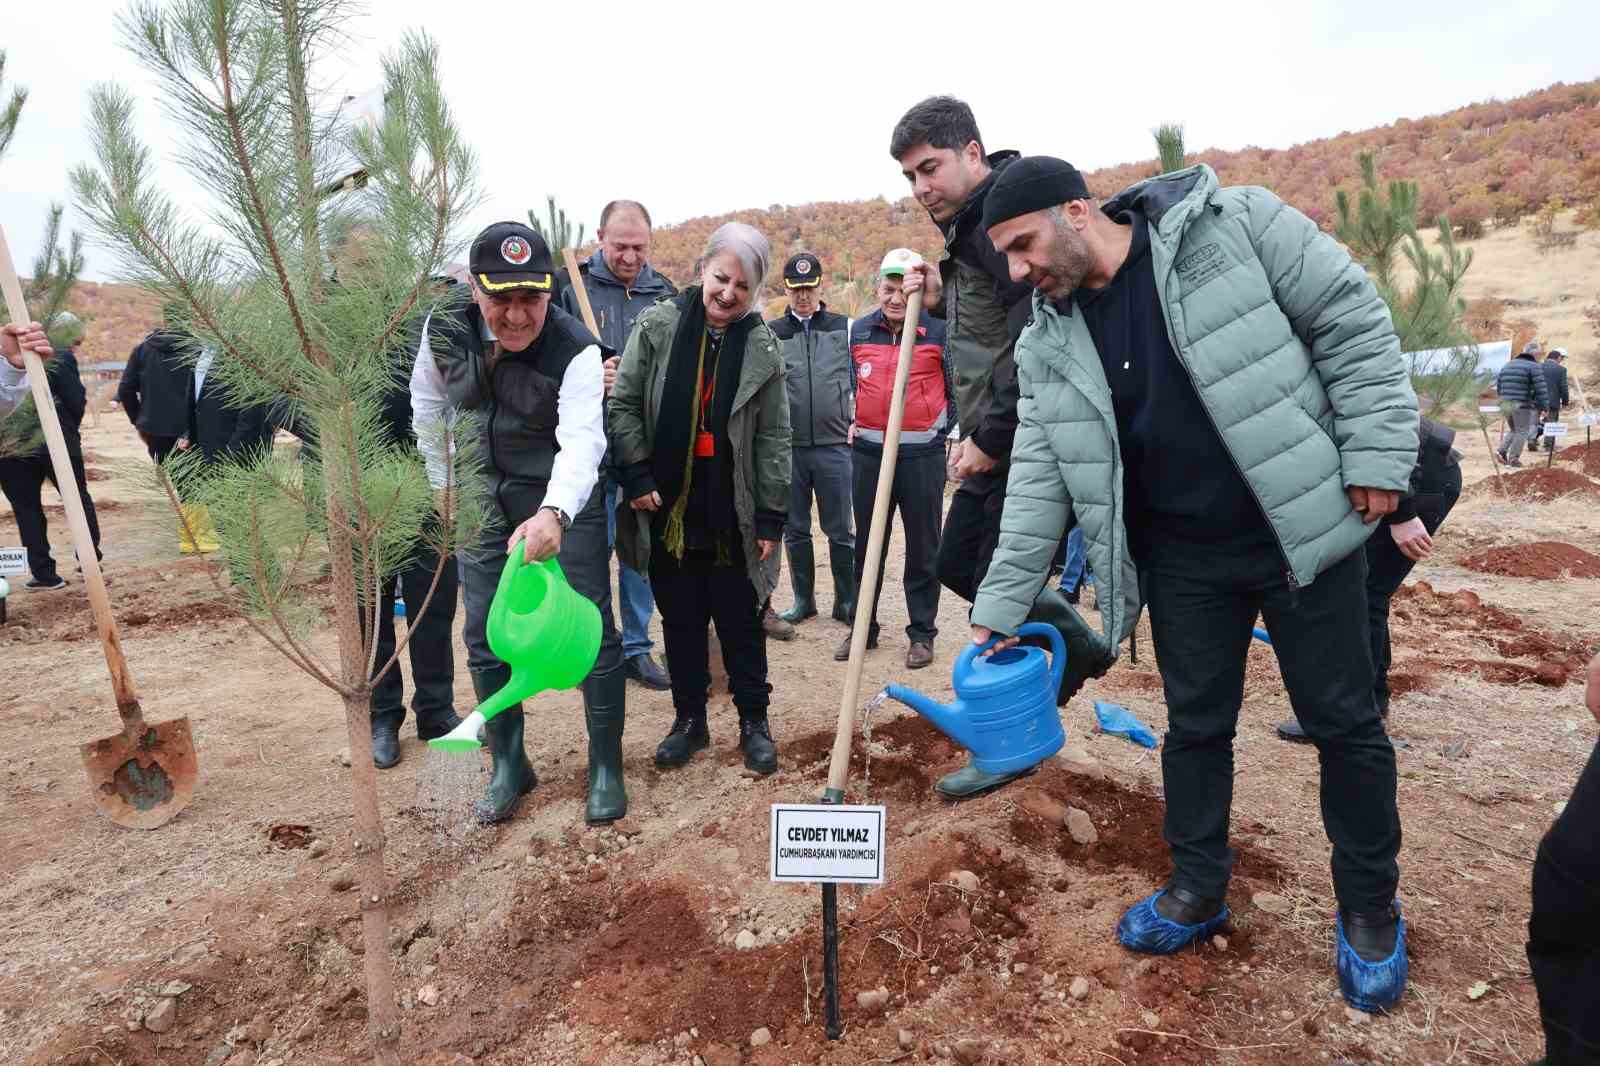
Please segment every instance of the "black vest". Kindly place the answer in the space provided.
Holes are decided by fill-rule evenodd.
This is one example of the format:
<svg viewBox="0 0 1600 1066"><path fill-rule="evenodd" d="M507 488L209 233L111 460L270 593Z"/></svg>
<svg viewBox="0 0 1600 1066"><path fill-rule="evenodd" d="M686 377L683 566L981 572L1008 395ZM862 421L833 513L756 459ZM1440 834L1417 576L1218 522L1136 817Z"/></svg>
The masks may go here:
<svg viewBox="0 0 1600 1066"><path fill-rule="evenodd" d="M429 323L429 347L444 379L449 402L459 410L474 412L479 422L479 445L485 493L511 529L533 515L542 504L559 444L556 437L560 387L569 364L582 350L597 343L581 323L551 302L542 331L532 346L522 352L507 352L490 370L491 343L484 339L482 314L470 299L459 307L436 310ZM596 506L600 498L596 492L587 505Z"/></svg>

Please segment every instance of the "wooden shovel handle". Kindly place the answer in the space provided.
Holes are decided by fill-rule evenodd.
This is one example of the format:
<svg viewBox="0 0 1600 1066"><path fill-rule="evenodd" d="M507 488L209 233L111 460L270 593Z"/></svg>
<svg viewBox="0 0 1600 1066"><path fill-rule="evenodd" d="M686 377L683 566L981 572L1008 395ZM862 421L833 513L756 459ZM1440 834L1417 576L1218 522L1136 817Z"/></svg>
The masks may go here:
<svg viewBox="0 0 1600 1066"><path fill-rule="evenodd" d="M599 341L599 330L585 287L577 258L572 248L563 248L563 256L569 275L569 281L575 291L582 318L590 333Z"/></svg>
<svg viewBox="0 0 1600 1066"><path fill-rule="evenodd" d="M110 674L114 694L125 731L131 736L143 730L144 722L137 693L123 653L74 472L42 360L31 349L23 349L31 392L44 433L58 489L63 501L76 553L81 566L91 608ZM0 227L0 287L16 324L30 322L14 263L4 232Z"/></svg>

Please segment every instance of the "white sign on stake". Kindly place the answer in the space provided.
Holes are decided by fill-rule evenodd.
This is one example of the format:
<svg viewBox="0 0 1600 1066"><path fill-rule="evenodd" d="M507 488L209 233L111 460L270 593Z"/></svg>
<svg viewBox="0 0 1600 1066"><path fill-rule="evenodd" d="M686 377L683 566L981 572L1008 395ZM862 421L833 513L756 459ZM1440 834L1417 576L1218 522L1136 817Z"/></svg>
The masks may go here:
<svg viewBox="0 0 1600 1066"><path fill-rule="evenodd" d="M1568 426L1562 422L1545 422L1542 436L1549 437L1556 437L1566 435L1568 431Z"/></svg>
<svg viewBox="0 0 1600 1066"><path fill-rule="evenodd" d="M886 808L881 805L772 804L771 813L770 879L775 882L819 882L877 884L884 883Z"/></svg>
<svg viewBox="0 0 1600 1066"><path fill-rule="evenodd" d="M1489 414L1497 414L1501 412L1501 408L1497 405L1481 405L1478 409L1480 413Z"/></svg>
<svg viewBox="0 0 1600 1066"><path fill-rule="evenodd" d="M27 569L25 548L21 547L0 547L0 575L11 576L23 574Z"/></svg>
<svg viewBox="0 0 1600 1066"><path fill-rule="evenodd" d="M1597 416L1592 414L1584 414L1579 416L1579 426L1592 427L1597 424Z"/></svg>

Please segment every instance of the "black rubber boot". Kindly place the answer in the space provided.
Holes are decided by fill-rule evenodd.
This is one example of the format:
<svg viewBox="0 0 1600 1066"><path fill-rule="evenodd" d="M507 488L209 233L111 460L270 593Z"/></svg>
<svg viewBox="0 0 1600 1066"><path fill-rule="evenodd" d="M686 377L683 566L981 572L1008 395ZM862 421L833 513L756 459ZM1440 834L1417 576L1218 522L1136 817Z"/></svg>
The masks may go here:
<svg viewBox="0 0 1600 1066"><path fill-rule="evenodd" d="M764 714L761 718L748 718L741 716L740 727L740 748L743 753L746 768L763 775L774 773L778 767L776 749L771 737L767 719Z"/></svg>
<svg viewBox="0 0 1600 1066"><path fill-rule="evenodd" d="M1067 661L1057 699L1058 706L1064 706L1088 680L1102 676L1115 661L1115 651L1101 634L1095 631L1068 602L1058 588L1046 587L1038 594L1027 620L1052 624L1062 633L1067 651Z"/></svg>
<svg viewBox="0 0 1600 1066"><path fill-rule="evenodd" d="M815 563L814 546L810 540L792 545L786 545L794 603L792 607L778 616L787 622L794 625L818 614L815 598Z"/></svg>
<svg viewBox="0 0 1600 1066"><path fill-rule="evenodd" d="M427 716L418 713L417 718L417 737L424 742L446 735L460 725L462 720L451 709L446 709Z"/></svg>
<svg viewBox="0 0 1600 1066"><path fill-rule="evenodd" d="M371 717L372 750L374 764L377 769L387 769L396 765L401 759L399 740L399 730L404 718L404 710L400 709L373 713Z"/></svg>
<svg viewBox="0 0 1600 1066"><path fill-rule="evenodd" d="M1361 912L1340 908L1340 914L1346 939L1353 951L1364 961L1370 963L1382 963L1394 954L1398 937L1399 919L1392 906L1377 911Z"/></svg>
<svg viewBox="0 0 1600 1066"><path fill-rule="evenodd" d="M669 733L658 746L655 756L656 765L664 770L684 766L695 753L709 746L710 740L705 715L702 711L698 716L677 715Z"/></svg>
<svg viewBox="0 0 1600 1066"><path fill-rule="evenodd" d="M855 553L853 547L830 544L829 548L834 587L833 619L847 624L852 620L857 596L854 568Z"/></svg>
<svg viewBox="0 0 1600 1066"><path fill-rule="evenodd" d="M500 712L488 720L484 728L486 743L493 760L492 775L483 799L475 805L475 814L481 823L490 824L511 818L521 797L537 785L537 778L523 748L524 714L520 703ZM503 665L484 670L471 671L474 689L481 703L510 680L510 668Z"/></svg>
<svg viewBox="0 0 1600 1066"><path fill-rule="evenodd" d="M622 742L625 724L626 684L624 671L620 667L601 675L587 677L582 685L588 735L588 785L586 811L586 823L601 824L619 820L627 814L628 803L623 776Z"/></svg>

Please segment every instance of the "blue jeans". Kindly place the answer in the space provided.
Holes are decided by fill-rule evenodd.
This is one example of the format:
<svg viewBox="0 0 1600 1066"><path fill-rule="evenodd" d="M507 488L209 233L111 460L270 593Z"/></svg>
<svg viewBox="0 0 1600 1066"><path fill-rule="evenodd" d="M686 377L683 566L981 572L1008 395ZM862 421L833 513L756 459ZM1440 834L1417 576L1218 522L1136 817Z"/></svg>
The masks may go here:
<svg viewBox="0 0 1600 1066"><path fill-rule="evenodd" d="M1071 594L1085 584L1093 586L1094 582L1093 574L1088 571L1086 552L1082 527L1076 524L1067 535L1061 549L1060 557L1064 560L1059 582L1060 591Z"/></svg>
<svg viewBox="0 0 1600 1066"><path fill-rule="evenodd" d="M653 643L648 632L650 619L656 607L652 588L648 579L619 560L618 565L619 610L624 660L652 651ZM606 510L608 554L614 553L616 529L616 513L618 506L627 506L626 501L621 500L622 486L606 477L602 486Z"/></svg>

